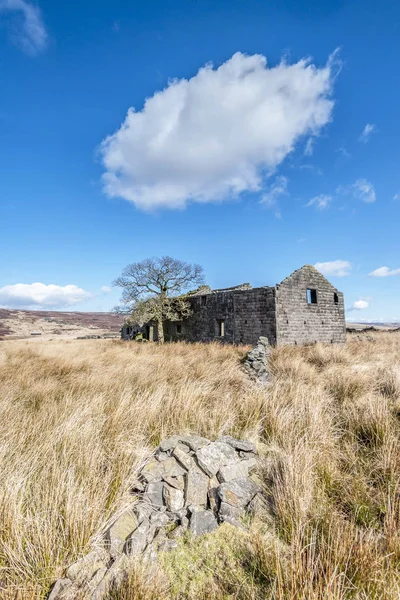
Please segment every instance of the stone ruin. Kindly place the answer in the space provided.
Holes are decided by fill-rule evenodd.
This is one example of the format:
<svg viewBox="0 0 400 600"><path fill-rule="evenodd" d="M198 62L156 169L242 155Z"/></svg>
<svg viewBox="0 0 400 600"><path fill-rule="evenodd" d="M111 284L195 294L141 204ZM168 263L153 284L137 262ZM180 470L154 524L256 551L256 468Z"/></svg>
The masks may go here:
<svg viewBox="0 0 400 600"><path fill-rule="evenodd" d="M260 481L255 473L258 462L256 448L253 443L228 436L220 437L214 442L196 435L172 436L161 443L154 454L141 469L132 487L133 503L124 511L114 515L108 528L102 533L100 548L91 552L73 564L67 569L65 578L56 580L47 600L55 600L79 598L95 600L102 600L111 589L116 589L123 583L132 560L140 560L149 567L157 566L157 552L173 550L178 544L176 540L188 530L194 536L212 533L221 523L243 528L242 518L246 512L255 512L264 505Z"/></svg>
<svg viewBox="0 0 400 600"><path fill-rule="evenodd" d="M213 290L204 287L187 296L187 300L190 304L192 314L180 321L164 321L164 336L166 341L210 342L215 341L222 343L245 344L254 345L260 336L267 338L271 346L312 344L317 342L328 343L346 343L346 333L344 299L343 294L338 290L320 273L312 265L306 265L291 274L279 284L254 288L247 284L230 288ZM123 339L133 339L139 331L148 341L158 341L157 323L151 321L141 326L137 325L133 327L126 322L120 333Z"/></svg>
<svg viewBox="0 0 400 600"><path fill-rule="evenodd" d="M268 368L268 359L271 352L271 348L266 337L261 336L258 340L256 345L247 354L244 361L244 367L246 372L252 380L263 385L267 384L270 380L270 374Z"/></svg>

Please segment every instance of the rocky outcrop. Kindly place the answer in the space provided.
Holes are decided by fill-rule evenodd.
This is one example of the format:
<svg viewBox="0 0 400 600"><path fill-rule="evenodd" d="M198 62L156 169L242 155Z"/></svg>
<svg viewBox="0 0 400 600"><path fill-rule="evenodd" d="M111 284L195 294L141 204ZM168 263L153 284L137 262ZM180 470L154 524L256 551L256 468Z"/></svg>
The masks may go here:
<svg viewBox="0 0 400 600"><path fill-rule="evenodd" d="M268 360L271 350L267 337L260 337L255 347L247 353L244 363L245 370L252 379L262 384L266 384L270 380L270 376L268 368Z"/></svg>
<svg viewBox="0 0 400 600"><path fill-rule="evenodd" d="M89 553L68 568L65 577L56 581L48 598L52 600L79 598L101 600L113 586L117 587L125 579L131 561L139 559L154 565L158 552L171 550L177 546L177 539L189 530L194 537L211 533L223 522L243 528L242 518L246 511L257 505L257 498L261 500L261 490L254 472L257 466L257 453L254 444L228 436L222 437L213 442L198 435L174 436L161 442L154 454L141 469L132 488L132 504L111 519L110 524L101 536L102 543L100 548Z"/></svg>

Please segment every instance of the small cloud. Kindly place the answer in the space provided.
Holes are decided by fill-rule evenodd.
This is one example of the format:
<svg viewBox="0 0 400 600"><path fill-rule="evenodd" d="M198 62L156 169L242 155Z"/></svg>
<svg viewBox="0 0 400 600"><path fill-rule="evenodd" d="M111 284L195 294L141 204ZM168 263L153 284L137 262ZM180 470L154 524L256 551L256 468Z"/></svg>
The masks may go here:
<svg viewBox="0 0 400 600"><path fill-rule="evenodd" d="M350 152L349 153L345 147L341 147L337 149L336 152L340 153L342 156L348 159L352 158L352 154Z"/></svg>
<svg viewBox="0 0 400 600"><path fill-rule="evenodd" d="M60 286L52 284L47 285L42 283L37 282L30 284L20 284L8 285L0 288L0 306L4 307L33 309L38 308L60 308L69 306L91 298L91 294L75 285Z"/></svg>
<svg viewBox="0 0 400 600"><path fill-rule="evenodd" d="M110 293L112 290L112 288L108 286L103 286L100 288L102 292L106 293Z"/></svg>
<svg viewBox="0 0 400 600"><path fill-rule="evenodd" d="M390 269L386 266L382 266L382 267L376 269L370 273L369 272L369 276L374 277L386 277L400 275L400 268L394 269Z"/></svg>
<svg viewBox="0 0 400 600"><path fill-rule="evenodd" d="M371 182L365 179L358 179L353 185L353 190L354 196L358 198L367 203L372 203L376 201L376 195L374 187Z"/></svg>
<svg viewBox="0 0 400 600"><path fill-rule="evenodd" d="M284 176L280 176L275 179L275 183L271 185L269 191L265 192L262 196L260 203L264 205L268 208L275 209L275 216L278 218L282 217L277 203L278 199L282 196L287 195L287 191L288 179Z"/></svg>
<svg viewBox="0 0 400 600"><path fill-rule="evenodd" d="M365 300L360 299L360 300L354 302L352 306L352 310L363 310L369 307L369 302Z"/></svg>
<svg viewBox="0 0 400 600"><path fill-rule="evenodd" d="M311 206L315 206L318 210L324 210L329 207L329 206L332 201L332 196L323 194L320 195L315 197L310 200L306 205L307 207Z"/></svg>
<svg viewBox="0 0 400 600"><path fill-rule="evenodd" d="M314 266L318 271L324 275L329 276L343 277L350 275L352 267L351 263L348 261L338 260L328 262L317 262Z"/></svg>
<svg viewBox="0 0 400 600"><path fill-rule="evenodd" d="M373 184L364 178L360 178L353 184L346 186L339 186L336 191L340 194L351 194L355 198L361 200L366 203L374 203L376 200L376 193Z"/></svg>
<svg viewBox="0 0 400 600"><path fill-rule="evenodd" d="M119 20L115 20L113 24L112 29L114 33L118 33L119 32L121 27L120 22Z"/></svg>
<svg viewBox="0 0 400 600"><path fill-rule="evenodd" d="M361 134L359 141L362 142L366 144L369 140L369 138L371 134L376 132L377 130L376 125L367 123L364 128L363 132Z"/></svg>
<svg viewBox="0 0 400 600"><path fill-rule="evenodd" d="M396 201L400 200L400 192L399 192L395 194L394 193L393 200Z"/></svg>
<svg viewBox="0 0 400 600"><path fill-rule="evenodd" d="M305 147L304 154L307 156L311 156L313 153L315 140L313 137L309 137L307 141Z"/></svg>
<svg viewBox="0 0 400 600"><path fill-rule="evenodd" d="M20 47L25 53L32 55L36 55L45 50L48 42L48 35L42 19L40 9L37 5L26 0L0 0L0 13L11 13L13 31L12 38L16 45Z"/></svg>

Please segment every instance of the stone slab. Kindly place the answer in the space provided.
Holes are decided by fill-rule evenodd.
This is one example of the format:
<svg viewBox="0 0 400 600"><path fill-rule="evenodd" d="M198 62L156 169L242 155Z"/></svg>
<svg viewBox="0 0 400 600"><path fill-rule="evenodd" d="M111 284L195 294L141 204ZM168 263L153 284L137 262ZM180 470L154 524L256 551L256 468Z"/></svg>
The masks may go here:
<svg viewBox="0 0 400 600"><path fill-rule="evenodd" d="M210 510L206 510L202 511L196 511L192 512L190 520L190 530L194 536L204 535L213 531L218 527L218 523L213 512Z"/></svg>
<svg viewBox="0 0 400 600"><path fill-rule="evenodd" d="M218 489L218 494L222 502L225 502L235 507L242 508L246 507L259 490L259 487L250 479L246 477L234 480L221 484Z"/></svg>
<svg viewBox="0 0 400 600"><path fill-rule="evenodd" d="M197 460L200 466L209 477L215 476L221 467L238 461L239 458L232 446L224 442L214 442L198 450L196 454Z"/></svg>

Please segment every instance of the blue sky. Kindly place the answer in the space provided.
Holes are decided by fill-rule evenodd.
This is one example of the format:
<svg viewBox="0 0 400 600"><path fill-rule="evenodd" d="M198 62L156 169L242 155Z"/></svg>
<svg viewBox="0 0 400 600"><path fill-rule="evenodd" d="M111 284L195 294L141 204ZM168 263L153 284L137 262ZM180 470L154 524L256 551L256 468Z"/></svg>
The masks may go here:
<svg viewBox="0 0 400 600"><path fill-rule="evenodd" d="M391 1L320 2L241 0L180 0L139 2L52 1L0 0L0 305L79 310L108 310L118 302L118 289L108 289L126 264L152 256L167 255L203 265L209 285L220 288L249 280L255 286L275 284L305 263L316 264L344 294L350 320L400 320L400 239L398 234L400 209L400 77L400 5Z"/></svg>

